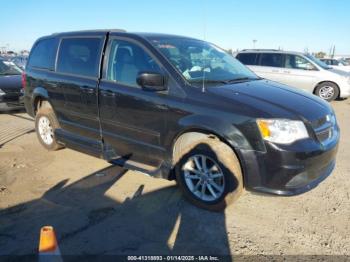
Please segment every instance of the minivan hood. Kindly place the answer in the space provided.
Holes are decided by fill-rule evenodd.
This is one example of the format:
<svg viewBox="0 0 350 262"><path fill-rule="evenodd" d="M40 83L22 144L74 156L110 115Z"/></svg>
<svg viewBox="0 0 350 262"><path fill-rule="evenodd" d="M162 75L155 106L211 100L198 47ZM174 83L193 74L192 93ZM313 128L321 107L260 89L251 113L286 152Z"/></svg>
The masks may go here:
<svg viewBox="0 0 350 262"><path fill-rule="evenodd" d="M350 72L336 68L332 68L330 69L329 70L329 71L345 77L350 77Z"/></svg>
<svg viewBox="0 0 350 262"><path fill-rule="evenodd" d="M208 88L208 92L221 96L224 99L228 99L237 105L248 106L255 109L256 117L286 118L291 119L302 119L312 121L319 119L330 113L332 109L328 103L317 97L304 91L286 86L269 80L258 80L256 81L246 82Z"/></svg>

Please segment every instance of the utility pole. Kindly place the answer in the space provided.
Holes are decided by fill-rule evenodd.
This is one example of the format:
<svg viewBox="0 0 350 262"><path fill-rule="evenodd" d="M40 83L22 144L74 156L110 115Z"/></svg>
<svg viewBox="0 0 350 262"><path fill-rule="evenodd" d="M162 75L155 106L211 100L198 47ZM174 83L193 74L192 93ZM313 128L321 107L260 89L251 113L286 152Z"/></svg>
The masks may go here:
<svg viewBox="0 0 350 262"><path fill-rule="evenodd" d="M335 46L334 44L332 52L332 56L330 57L334 58L335 54Z"/></svg>

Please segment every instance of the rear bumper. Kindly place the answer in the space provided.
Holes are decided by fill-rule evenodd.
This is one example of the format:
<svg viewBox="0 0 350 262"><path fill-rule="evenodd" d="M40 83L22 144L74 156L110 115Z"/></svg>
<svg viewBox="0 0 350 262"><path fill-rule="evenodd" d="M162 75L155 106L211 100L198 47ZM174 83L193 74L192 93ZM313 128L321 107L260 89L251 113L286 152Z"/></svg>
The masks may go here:
<svg viewBox="0 0 350 262"><path fill-rule="evenodd" d="M24 105L20 98L16 100L12 99L9 99L9 100L3 97L4 98L0 98L0 112L5 112L15 110L20 110L24 109Z"/></svg>
<svg viewBox="0 0 350 262"><path fill-rule="evenodd" d="M32 100L30 96L28 96L25 94L24 94L21 99L23 101L24 107L28 115L32 116L30 117L35 117L35 115L32 104Z"/></svg>
<svg viewBox="0 0 350 262"><path fill-rule="evenodd" d="M311 140L304 140L289 147L282 148L272 144L266 144L266 152L258 152L253 150L240 152L243 160L244 172L244 179L245 187L249 190L280 195L290 196L300 194L308 191L315 187L330 175L335 167L339 138L339 132L337 132L330 143L323 145Z"/></svg>

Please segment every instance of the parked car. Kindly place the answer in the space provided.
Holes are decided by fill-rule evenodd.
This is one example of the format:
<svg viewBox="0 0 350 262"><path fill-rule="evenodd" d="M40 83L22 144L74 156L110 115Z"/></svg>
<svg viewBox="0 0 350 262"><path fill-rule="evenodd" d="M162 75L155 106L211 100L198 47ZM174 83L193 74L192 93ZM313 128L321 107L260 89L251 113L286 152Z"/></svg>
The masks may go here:
<svg viewBox="0 0 350 262"><path fill-rule="evenodd" d="M23 56L17 56L12 59L11 60L14 64L23 70L24 70L27 62L27 57Z"/></svg>
<svg viewBox="0 0 350 262"><path fill-rule="evenodd" d="M347 72L350 72L350 64L348 64L345 60L341 60L326 58L322 58L324 59L320 59L321 61L330 66L333 68Z"/></svg>
<svg viewBox="0 0 350 262"><path fill-rule="evenodd" d="M22 72L20 68L19 68L11 62L6 61L0 58L0 112L15 110L24 109L23 102L20 101L21 96L23 95L21 91L22 89L22 78L21 76Z"/></svg>
<svg viewBox="0 0 350 262"><path fill-rule="evenodd" d="M259 76L268 79L301 89L314 94L327 101L331 101L337 98L346 98L350 96L350 75L344 72L332 68L311 55L302 53L276 50L244 50L237 53L236 58L246 65Z"/></svg>
<svg viewBox="0 0 350 262"><path fill-rule="evenodd" d="M198 206L211 210L221 210L238 198L243 188L280 195L295 195L310 190L330 175L335 165L339 136L339 129L334 112L328 103L317 97L259 77L226 52L212 44L199 40L179 36L145 33L128 33L122 30L102 31L98 30L55 34L38 39L31 51L24 78L25 94L24 99L27 113L35 118L35 127L39 141L47 150L56 150L65 146L106 160L112 163L168 179L176 179L186 198Z"/></svg>

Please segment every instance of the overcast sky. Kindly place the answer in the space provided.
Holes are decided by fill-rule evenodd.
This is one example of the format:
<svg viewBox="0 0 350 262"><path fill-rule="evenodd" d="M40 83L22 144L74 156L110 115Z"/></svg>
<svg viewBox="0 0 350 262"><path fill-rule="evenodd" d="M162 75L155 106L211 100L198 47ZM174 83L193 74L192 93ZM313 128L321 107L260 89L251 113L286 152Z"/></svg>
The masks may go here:
<svg viewBox="0 0 350 262"><path fill-rule="evenodd" d="M233 0L107 0L90 1L86 0L58 0L54 1L44 0L13 0L0 2L0 47L7 46L16 51L23 49L30 49L33 43L38 37L56 32L86 29L107 28L122 28L128 31L155 32L184 35L207 40L225 48L240 49L253 47L253 39L257 40L255 48L281 48L288 50L303 51L307 48L310 52L319 51L324 51L328 53L333 44L336 48L336 54L350 54L350 0L245 0L241 1Z"/></svg>

